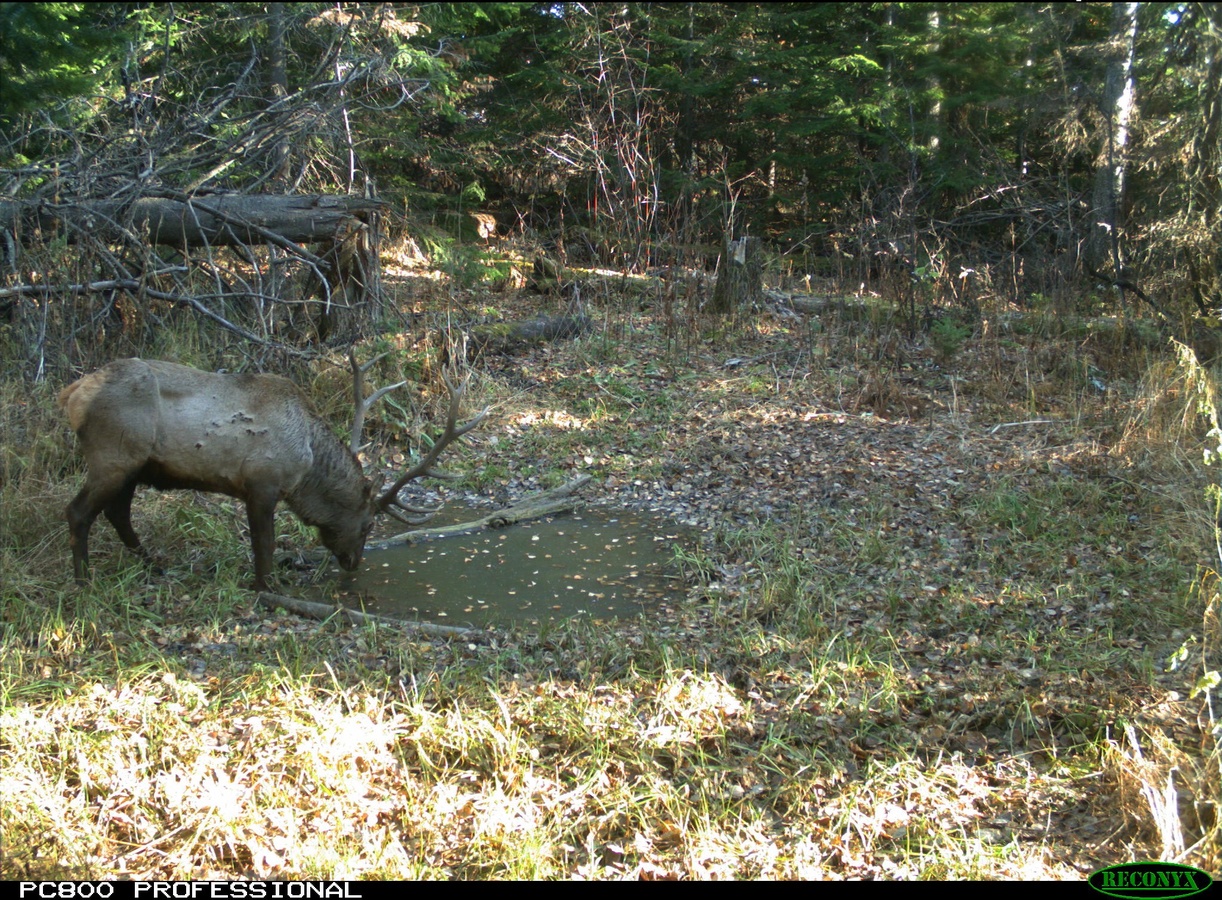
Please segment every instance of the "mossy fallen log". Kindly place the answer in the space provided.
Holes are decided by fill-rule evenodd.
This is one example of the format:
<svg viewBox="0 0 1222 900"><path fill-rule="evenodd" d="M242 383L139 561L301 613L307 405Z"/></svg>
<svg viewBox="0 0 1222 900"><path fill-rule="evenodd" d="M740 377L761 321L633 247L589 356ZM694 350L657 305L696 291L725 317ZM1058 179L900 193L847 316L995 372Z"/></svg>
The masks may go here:
<svg viewBox="0 0 1222 900"><path fill-rule="evenodd" d="M588 332L592 326L590 319L585 315L548 317L542 316L523 321L492 323L474 326L466 330L468 357L484 353L510 355L523 351L529 347L551 341L577 337Z"/></svg>

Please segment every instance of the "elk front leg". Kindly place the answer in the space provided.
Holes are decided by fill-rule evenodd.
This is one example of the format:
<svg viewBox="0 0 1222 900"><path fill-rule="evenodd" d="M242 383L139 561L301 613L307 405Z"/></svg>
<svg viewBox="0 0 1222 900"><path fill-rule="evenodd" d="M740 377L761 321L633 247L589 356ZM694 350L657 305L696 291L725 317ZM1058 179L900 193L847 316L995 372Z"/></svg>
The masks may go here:
<svg viewBox="0 0 1222 900"><path fill-rule="evenodd" d="M254 590L269 591L268 580L272 572L274 556L274 540L275 536L274 513L278 498L274 495L251 493L246 502L255 572Z"/></svg>

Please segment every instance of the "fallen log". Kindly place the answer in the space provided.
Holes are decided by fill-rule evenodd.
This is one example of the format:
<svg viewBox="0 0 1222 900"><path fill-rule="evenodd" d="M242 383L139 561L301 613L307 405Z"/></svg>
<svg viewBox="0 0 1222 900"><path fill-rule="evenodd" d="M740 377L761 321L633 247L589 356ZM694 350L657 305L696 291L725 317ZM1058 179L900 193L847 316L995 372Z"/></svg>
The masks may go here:
<svg viewBox="0 0 1222 900"><path fill-rule="evenodd" d="M549 515L572 511L581 505L582 501L570 495L590 481L590 475L581 475L558 487L531 495L506 508L495 511L479 519L445 526L414 529L368 545L368 549L384 549L401 543L418 543L424 541L468 534L487 529L494 529L537 519Z"/></svg>
<svg viewBox="0 0 1222 900"><path fill-rule="evenodd" d="M415 630L430 636L472 638L482 636L483 632L474 629L397 619L354 610L342 606L303 600L262 590L256 597L259 604L272 609L282 609L295 615L323 621L337 615L354 625L375 623L380 626Z"/></svg>
<svg viewBox="0 0 1222 900"><path fill-rule="evenodd" d="M555 340L577 337L589 331L593 325L587 315L550 317L540 316L533 319L515 322L500 322L474 326L466 330L468 357L484 352L512 354L533 345Z"/></svg>
<svg viewBox="0 0 1222 900"><path fill-rule="evenodd" d="M295 245L333 241L350 231L354 218L363 222L385 205L381 201L357 197L325 195L263 195L217 194L199 196L145 197L132 201L104 199L55 203L11 201L0 202L0 230L16 235L19 243L60 234L71 243L88 234L107 242L136 237L138 242L182 248L210 246L240 246L275 243L299 256L303 250Z"/></svg>
<svg viewBox="0 0 1222 900"><path fill-rule="evenodd" d="M869 314L869 308L865 303L840 297L819 298L808 295L779 295L774 298L779 306L787 306L799 314L814 315L836 314L842 318L855 321L867 318Z"/></svg>

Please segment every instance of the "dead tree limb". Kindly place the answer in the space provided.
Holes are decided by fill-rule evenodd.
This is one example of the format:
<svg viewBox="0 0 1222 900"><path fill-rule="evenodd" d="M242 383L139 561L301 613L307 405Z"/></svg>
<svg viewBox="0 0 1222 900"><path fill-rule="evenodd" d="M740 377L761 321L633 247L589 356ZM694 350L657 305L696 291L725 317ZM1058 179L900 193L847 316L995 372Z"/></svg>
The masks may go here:
<svg viewBox="0 0 1222 900"><path fill-rule="evenodd" d="M303 600L279 594L263 591L258 593L256 598L259 604L272 609L282 609L295 615L323 621L337 615L354 625L372 624L399 629L411 629L434 637L455 637L470 638L479 636L483 633L474 629L397 619L358 611L341 606Z"/></svg>
<svg viewBox="0 0 1222 900"><path fill-rule="evenodd" d="M322 195L264 195L218 194L195 198L173 191L170 197L143 197L134 201L107 199L87 199L64 203L0 201L0 230L16 234L21 243L62 232L71 243L88 234L104 240L132 239L134 232L151 244L180 248L230 246L271 243L327 269L325 261L296 245L323 242L343 234L354 218L364 220L386 206L381 201L358 197Z"/></svg>
<svg viewBox="0 0 1222 900"><path fill-rule="evenodd" d="M463 535L491 528L499 528L573 510L579 507L583 502L570 496L590 480L590 475L581 475L556 488L531 495L506 508L491 513L479 519L446 526L415 529L368 545L368 549L383 549L400 543L416 543L434 539Z"/></svg>

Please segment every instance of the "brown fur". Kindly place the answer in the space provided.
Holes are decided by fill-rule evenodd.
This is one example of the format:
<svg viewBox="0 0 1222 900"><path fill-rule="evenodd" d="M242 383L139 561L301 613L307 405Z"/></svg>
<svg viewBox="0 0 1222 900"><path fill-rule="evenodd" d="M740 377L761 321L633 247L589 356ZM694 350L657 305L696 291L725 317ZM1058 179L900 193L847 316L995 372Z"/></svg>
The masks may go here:
<svg viewBox="0 0 1222 900"><path fill-rule="evenodd" d="M104 512L129 550L146 555L130 523L130 506L136 486L144 484L160 489L190 489L227 494L243 501L247 508L255 567L255 588L266 589L272 566L275 506L282 500L306 523L318 527L322 541L347 570L358 566L376 510L372 486L363 476L359 463L318 416L304 393L291 381L274 375L225 375L208 373L167 361L127 359L113 362L63 389L58 400L79 440L88 468L87 482L67 508L76 579L84 582L88 571L88 534L97 515Z"/></svg>

